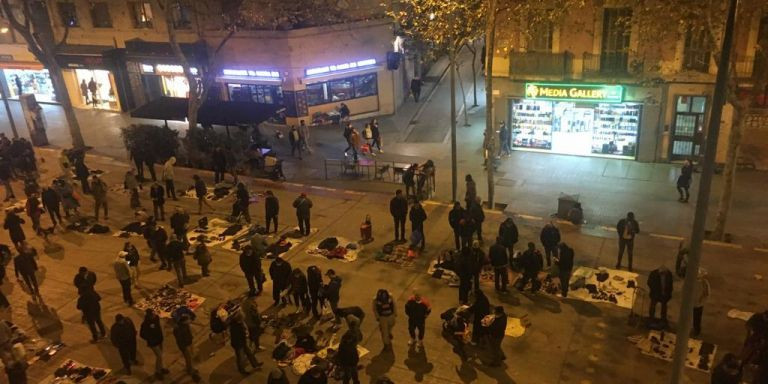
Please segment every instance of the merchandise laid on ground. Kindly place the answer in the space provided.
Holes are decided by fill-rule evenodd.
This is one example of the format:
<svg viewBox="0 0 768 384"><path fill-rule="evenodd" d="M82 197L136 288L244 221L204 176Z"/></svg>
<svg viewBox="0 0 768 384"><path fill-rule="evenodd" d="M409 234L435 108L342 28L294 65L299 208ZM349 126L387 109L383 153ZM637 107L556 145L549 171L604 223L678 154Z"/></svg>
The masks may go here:
<svg viewBox="0 0 768 384"><path fill-rule="evenodd" d="M570 289L567 297L590 302L605 302L612 303L620 307L628 309L632 309L634 301L638 274L626 271L603 268L596 269L587 267L579 266L574 269L570 281ZM549 289L545 284L544 291L558 296L560 295L559 289Z"/></svg>
<svg viewBox="0 0 768 384"><path fill-rule="evenodd" d="M362 249L362 245L357 242L350 241L342 237L329 237L317 243L313 243L308 246L306 252L309 254L324 257L328 259L335 259L347 262L351 262L357 260L359 253Z"/></svg>
<svg viewBox="0 0 768 384"><path fill-rule="evenodd" d="M149 297L140 301L135 304L135 308L143 311L149 308L153 309L161 318L171 318L174 311L181 307L186 307L193 311L197 309L206 300L205 298L191 293L183 289L165 285L159 289Z"/></svg>
<svg viewBox="0 0 768 384"><path fill-rule="evenodd" d="M47 362L62 349L65 345L59 342L54 342L47 339L30 337L16 325L6 320L0 320L0 327L4 328L3 333L8 335L8 345L12 346L11 351L16 358L24 358L28 364L31 365L39 361ZM0 371L5 368L0 358Z"/></svg>
<svg viewBox="0 0 768 384"><path fill-rule="evenodd" d="M426 273L434 278L445 280L451 287L458 287L459 283L459 278L455 271L456 270L455 261L457 254L455 250L448 250L443 252L436 260L432 260L430 263ZM488 268L484 268L480 273L480 284L491 284L494 280L494 273L492 269ZM516 277L510 280L515 281Z"/></svg>
<svg viewBox="0 0 768 384"><path fill-rule="evenodd" d="M390 243L385 245L382 249L376 252L374 256L374 260L396 264L402 267L410 267L414 265L414 256L411 251L409 256L409 246L405 244Z"/></svg>
<svg viewBox="0 0 768 384"><path fill-rule="evenodd" d="M249 232L249 228L240 224L229 222L223 219L215 218L209 220L206 216L198 220L198 226L188 231L187 236L190 241L197 239L201 234L205 238L204 242L209 246L215 246L225 242L242 236Z"/></svg>
<svg viewBox="0 0 768 384"><path fill-rule="evenodd" d="M103 384L107 383L118 382L109 376L112 370L105 368L99 368L91 367L79 362L70 359L61 364L51 376L43 380L43 383L50 384L66 384L73 383L84 384L99 383Z"/></svg>
<svg viewBox="0 0 768 384"><path fill-rule="evenodd" d="M12 204L7 207L4 207L4 211L8 212L12 211L16 213L24 213L26 205L27 199L19 199L21 200L16 200L12 202Z"/></svg>
<svg viewBox="0 0 768 384"><path fill-rule="evenodd" d="M291 365L293 373L298 376L302 375L313 366L319 366L326 367L326 370L329 371L329 377L332 377L333 368L330 363L338 350L339 345L338 343L334 343L314 353L301 353L297 355L288 363L284 361L282 363ZM369 350L357 344L357 349L360 359L371 352Z"/></svg>
<svg viewBox="0 0 768 384"><path fill-rule="evenodd" d="M266 252L266 258L273 258L286 252L304 241L304 237L299 231L297 227L283 231L279 234L274 233L266 234L266 228L256 224L247 228L247 232L241 234L233 237L221 244L222 249L234 252L240 252L243 246L250 243L253 238L258 234L264 237L268 245ZM309 233L315 233L319 230L316 228L312 228Z"/></svg>
<svg viewBox="0 0 768 384"><path fill-rule="evenodd" d="M92 234L105 234L110 233L111 229L107 226L99 223L92 217L81 217L75 221L68 224L64 227L68 230L75 231L83 233Z"/></svg>
<svg viewBox="0 0 768 384"><path fill-rule="evenodd" d="M640 349L643 354L672 362L676 341L676 335L672 333L668 333L663 331L651 330L647 336L640 335L628 337L628 340L633 343ZM712 370L717 349L717 345L699 340L700 339L688 338L688 353L686 357L686 366L700 371L708 373Z"/></svg>
<svg viewBox="0 0 768 384"><path fill-rule="evenodd" d="M208 200L217 201L225 199L229 196L234 192L235 186L231 183L225 182L217 184L213 187L207 187L207 192L205 198ZM185 190L179 191L179 197L191 198L197 200L197 197L194 186L190 186Z"/></svg>
<svg viewBox="0 0 768 384"><path fill-rule="evenodd" d="M507 326L505 330L505 335L516 338L523 336L527 328L531 328L532 324L526 315L521 316L520 318L512 317L508 317L507 322Z"/></svg>
<svg viewBox="0 0 768 384"><path fill-rule="evenodd" d="M124 238L137 237L141 237L144 235L144 231L146 227L146 222L140 221L136 221L128 224L121 228L120 231L114 233L113 236L118 237ZM140 215L137 211L136 216Z"/></svg>

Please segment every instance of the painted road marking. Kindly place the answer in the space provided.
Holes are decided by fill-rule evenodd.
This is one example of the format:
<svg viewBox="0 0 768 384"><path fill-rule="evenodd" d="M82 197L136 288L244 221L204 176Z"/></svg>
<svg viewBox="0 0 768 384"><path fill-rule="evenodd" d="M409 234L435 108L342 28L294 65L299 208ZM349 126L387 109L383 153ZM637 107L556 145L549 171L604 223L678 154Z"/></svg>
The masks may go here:
<svg viewBox="0 0 768 384"><path fill-rule="evenodd" d="M754 248L754 251L758 252L767 253L768 253L768 248Z"/></svg>
<svg viewBox="0 0 768 384"><path fill-rule="evenodd" d="M541 217L537 216L526 215L522 214L516 214L517 217L525 219L541 221L541 220L545 220Z"/></svg>
<svg viewBox="0 0 768 384"><path fill-rule="evenodd" d="M705 244L726 247L737 249L741 249L743 248L741 245L716 241L708 240L704 240L703 243Z"/></svg>
<svg viewBox="0 0 768 384"><path fill-rule="evenodd" d="M671 240L678 240L676 241L684 240L684 237L671 235L666 235L660 234L650 233L650 236L653 237Z"/></svg>

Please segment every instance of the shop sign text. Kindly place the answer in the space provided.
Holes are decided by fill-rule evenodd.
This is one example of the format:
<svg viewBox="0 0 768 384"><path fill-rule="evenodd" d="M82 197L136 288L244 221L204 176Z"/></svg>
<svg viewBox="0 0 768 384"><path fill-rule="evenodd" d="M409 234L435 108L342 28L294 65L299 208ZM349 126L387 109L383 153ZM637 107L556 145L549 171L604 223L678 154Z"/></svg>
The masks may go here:
<svg viewBox="0 0 768 384"><path fill-rule="evenodd" d="M534 99L564 101L590 101L608 103L619 103L623 101L623 86L619 85L574 84L557 84L535 83L526 83L525 88L525 97L529 99Z"/></svg>

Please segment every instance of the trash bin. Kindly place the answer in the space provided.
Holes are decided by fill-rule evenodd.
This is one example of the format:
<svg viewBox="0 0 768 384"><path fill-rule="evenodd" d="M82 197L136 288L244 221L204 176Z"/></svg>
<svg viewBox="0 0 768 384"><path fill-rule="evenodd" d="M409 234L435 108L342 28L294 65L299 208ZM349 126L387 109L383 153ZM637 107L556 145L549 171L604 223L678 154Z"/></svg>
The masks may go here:
<svg viewBox="0 0 768 384"><path fill-rule="evenodd" d="M49 145L46 131L45 123L42 106L37 102L34 94L22 94L19 98L25 120L29 131L31 143L35 146L45 146Z"/></svg>
<svg viewBox="0 0 768 384"><path fill-rule="evenodd" d="M568 215L570 211L580 199L578 194L573 195L569 195L564 193L560 193L558 200L558 204L557 217L563 219L568 219Z"/></svg>

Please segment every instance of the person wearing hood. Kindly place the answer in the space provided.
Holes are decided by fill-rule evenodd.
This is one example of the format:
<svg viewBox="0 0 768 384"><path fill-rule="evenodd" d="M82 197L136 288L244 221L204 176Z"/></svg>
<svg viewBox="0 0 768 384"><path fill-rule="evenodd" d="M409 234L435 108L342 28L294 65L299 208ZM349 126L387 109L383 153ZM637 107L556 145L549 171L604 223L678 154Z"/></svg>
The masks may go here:
<svg viewBox="0 0 768 384"><path fill-rule="evenodd" d="M273 289L272 296L274 301L274 305L277 306L286 301L286 299L283 295L283 291L287 290L290 286L292 269L290 264L277 255L271 264L269 270L270 277L273 281Z"/></svg>
<svg viewBox="0 0 768 384"><path fill-rule="evenodd" d="M418 350L423 347L423 341L425 330L425 325L426 319L431 312L431 306L428 300L420 295L418 291L414 290L413 294L409 299L405 305L405 312L408 317L408 330L410 338L408 345L411 346L415 345ZM416 334L416 330L418 330L418 340Z"/></svg>
<svg viewBox="0 0 768 384"><path fill-rule="evenodd" d="M461 244L461 231L460 222L465 216L465 211L459 202L455 202L452 209L449 213L448 219L450 227L453 231L456 250L459 251L462 249Z"/></svg>
<svg viewBox="0 0 768 384"><path fill-rule="evenodd" d="M145 340L149 349L155 354L155 378L158 380L162 380L164 375L168 374L170 372L164 367L162 358L163 352L163 346L164 336L159 317L152 309L148 308L145 312L145 316L140 328L139 336Z"/></svg>
<svg viewBox="0 0 768 384"><path fill-rule="evenodd" d="M131 364L138 364L136 356L137 342L136 337L137 331L131 319L120 314L115 315L115 322L110 330L110 339L112 343L118 350L125 370L128 375L131 375Z"/></svg>
<svg viewBox="0 0 768 384"><path fill-rule="evenodd" d="M290 383L285 373L282 368L276 367L271 370L268 376L266 384L290 384Z"/></svg>
<svg viewBox="0 0 768 384"><path fill-rule="evenodd" d="M212 261L211 254L205 242L205 235L199 235L196 240L193 257L201 268L201 274L204 278L210 276L209 266Z"/></svg>
<svg viewBox="0 0 768 384"><path fill-rule="evenodd" d="M230 318L229 322L230 344L235 353L236 364L239 372L244 375L251 374L246 369L242 361L244 357L247 358L253 368L258 369L264 364L258 361L249 347L247 341L247 332L242 313L235 312Z"/></svg>
<svg viewBox="0 0 768 384"><path fill-rule="evenodd" d="M73 282L78 291L78 295L83 295L86 291L90 291L94 290L94 287L97 280L96 274L93 272L88 270L86 266L81 266L78 271L78 274L75 275Z"/></svg>
<svg viewBox="0 0 768 384"><path fill-rule="evenodd" d="M122 296L125 303L129 306L133 306L133 299L131 293L131 276L130 269L127 259L128 253L124 251L120 251L117 258L113 264L116 278L119 282L122 289Z"/></svg>
<svg viewBox="0 0 768 384"><path fill-rule="evenodd" d="M176 162L176 158L172 156L164 163L162 171L162 178L165 182L166 196L168 198L172 198L173 200L177 200L174 181L174 166Z"/></svg>
<svg viewBox="0 0 768 384"><path fill-rule="evenodd" d="M310 305L308 295L308 282L306 276L300 268L294 268L290 277L290 284L294 305L298 306L296 313L300 313L302 310L307 313L310 311Z"/></svg>

